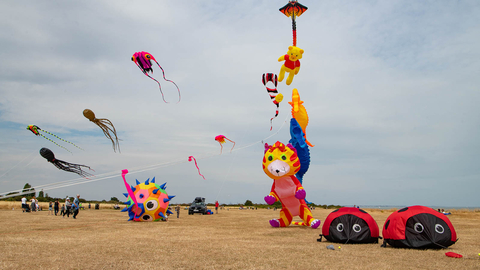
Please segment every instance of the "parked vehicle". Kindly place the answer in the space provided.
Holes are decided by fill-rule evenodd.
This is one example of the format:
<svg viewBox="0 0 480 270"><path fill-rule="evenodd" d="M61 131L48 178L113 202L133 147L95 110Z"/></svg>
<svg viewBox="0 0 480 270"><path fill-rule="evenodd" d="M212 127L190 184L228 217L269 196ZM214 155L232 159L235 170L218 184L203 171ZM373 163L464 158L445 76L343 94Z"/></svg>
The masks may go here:
<svg viewBox="0 0 480 270"><path fill-rule="evenodd" d="M205 203L205 198L200 197L196 197L194 201L192 203L189 208L188 214L191 215L196 214L194 213L199 213L203 215L207 214L207 207Z"/></svg>

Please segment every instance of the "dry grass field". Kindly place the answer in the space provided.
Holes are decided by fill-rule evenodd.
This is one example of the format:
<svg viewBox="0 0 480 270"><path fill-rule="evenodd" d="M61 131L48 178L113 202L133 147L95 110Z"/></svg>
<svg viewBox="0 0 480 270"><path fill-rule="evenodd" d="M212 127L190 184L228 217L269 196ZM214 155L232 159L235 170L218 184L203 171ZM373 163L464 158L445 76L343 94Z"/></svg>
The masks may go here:
<svg viewBox="0 0 480 270"><path fill-rule="evenodd" d="M288 228L272 228L267 221L272 218L278 218L278 211L264 209L254 210L240 210L236 209L220 210L218 215L204 216L198 215L190 216L182 209L179 220L173 214L167 222L127 222L127 214L111 209L111 205L103 205L101 210L81 210L77 219L48 215L48 211L29 213L21 213L20 203L0 202L0 269L480 269L480 244L480 211L453 211L449 217L457 232L459 241L446 250L419 250L388 248L381 248L379 244L350 245L335 244L336 250L330 250L325 247L333 243L316 241L322 230L290 225ZM394 210L380 210L366 209L373 217L381 228L387 218ZM324 220L331 211L317 208L313 212L314 217ZM447 250L462 254L465 258L457 259L444 256Z"/></svg>

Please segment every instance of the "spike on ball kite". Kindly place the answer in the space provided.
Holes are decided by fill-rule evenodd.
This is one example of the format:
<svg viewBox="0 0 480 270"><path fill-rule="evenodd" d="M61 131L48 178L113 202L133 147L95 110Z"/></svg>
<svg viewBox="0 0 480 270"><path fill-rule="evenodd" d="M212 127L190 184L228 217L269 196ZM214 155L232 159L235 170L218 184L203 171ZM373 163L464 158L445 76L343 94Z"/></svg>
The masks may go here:
<svg viewBox="0 0 480 270"><path fill-rule="evenodd" d="M224 140L227 140L233 143L233 145L230 151L230 153L233 149L235 145L235 142L229 139L223 135L217 135L215 138L216 141L220 143L221 149L220 155L221 154L222 154L223 149L223 145L226 141Z"/></svg>
<svg viewBox="0 0 480 270"><path fill-rule="evenodd" d="M89 166L77 164L69 163L65 161L57 159L56 159L54 154L50 149L46 148L41 148L40 153L41 156L45 158L49 162L56 166L58 169L66 171L75 173L81 176L86 178L92 176L94 176L93 175L89 173L82 170L82 167L87 168L90 170L92 170Z"/></svg>
<svg viewBox="0 0 480 270"><path fill-rule="evenodd" d="M94 123L101 128L104 134L107 138L111 140L114 152L116 152L116 148L120 152L119 140L116 133L116 130L111 121L105 118L96 118L94 112L89 109L85 109L83 112L83 115L92 122ZM113 138L114 136L115 140Z"/></svg>
<svg viewBox="0 0 480 270"><path fill-rule="evenodd" d="M276 111L275 116L270 119L271 126L270 130L272 130L273 126L272 121L278 116L279 112L279 105L280 103L283 99L283 95L277 91L277 86L278 82L277 75L272 73L264 73L262 76L262 81L271 99L276 106ZM271 82L273 83L275 87L273 88L268 87L266 83Z"/></svg>
<svg viewBox="0 0 480 270"><path fill-rule="evenodd" d="M173 84L174 84L177 89L179 97L179 99L177 103L181 100L180 90L176 84L176 83L170 80L166 79L164 70L156 60L151 54L147 52L142 51L140 52L135 52L131 59L139 68L145 75L158 83L162 98L165 103L169 102L165 101L163 92L161 86L160 82L148 74L148 72L149 72L153 73L152 64L152 60L155 62L162 71L164 80Z"/></svg>
<svg viewBox="0 0 480 270"><path fill-rule="evenodd" d="M51 139L47 137L40 133L41 132L48 134L64 142L69 143L78 148L79 149L84 150L73 143L65 140L56 135L45 130L43 130L39 127L35 125L28 125L26 129L31 131L31 132L37 136L40 136L48 140L58 146L62 148L71 153L68 149L60 145Z"/></svg>

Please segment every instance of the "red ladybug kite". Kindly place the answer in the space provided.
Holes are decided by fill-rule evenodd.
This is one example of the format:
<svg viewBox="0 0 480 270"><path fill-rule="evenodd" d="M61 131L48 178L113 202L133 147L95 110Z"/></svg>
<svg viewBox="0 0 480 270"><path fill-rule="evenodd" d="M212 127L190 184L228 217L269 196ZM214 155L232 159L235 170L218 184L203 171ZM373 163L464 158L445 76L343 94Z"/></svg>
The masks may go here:
<svg viewBox="0 0 480 270"><path fill-rule="evenodd" d="M443 214L438 212L431 208L417 205L403 208L391 214L387 219L384 225L382 233L384 240L382 247L386 247L387 243L393 247L406 248L428 249L429 248L435 249L446 248L458 241L455 230L449 219Z"/></svg>

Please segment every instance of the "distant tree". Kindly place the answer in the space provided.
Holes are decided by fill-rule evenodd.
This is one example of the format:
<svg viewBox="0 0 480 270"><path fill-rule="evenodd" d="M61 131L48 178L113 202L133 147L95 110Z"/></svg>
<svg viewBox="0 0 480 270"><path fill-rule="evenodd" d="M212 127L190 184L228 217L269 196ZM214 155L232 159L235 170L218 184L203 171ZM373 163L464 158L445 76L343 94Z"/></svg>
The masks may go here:
<svg viewBox="0 0 480 270"><path fill-rule="evenodd" d="M36 194L34 187L33 189L29 183L26 183L22 191L22 193L25 193L25 196L35 196L35 192Z"/></svg>
<svg viewBox="0 0 480 270"><path fill-rule="evenodd" d="M247 206L253 206L253 205L252 201L248 200L247 199L244 205Z"/></svg>
<svg viewBox="0 0 480 270"><path fill-rule="evenodd" d="M280 201L276 201L272 206L277 208L281 208L282 206Z"/></svg>
<svg viewBox="0 0 480 270"><path fill-rule="evenodd" d="M40 192L39 190L38 196L39 198L43 198L44 196L43 188Z"/></svg>
<svg viewBox="0 0 480 270"><path fill-rule="evenodd" d="M119 202L118 198L116 197L111 197L110 201L115 202Z"/></svg>

